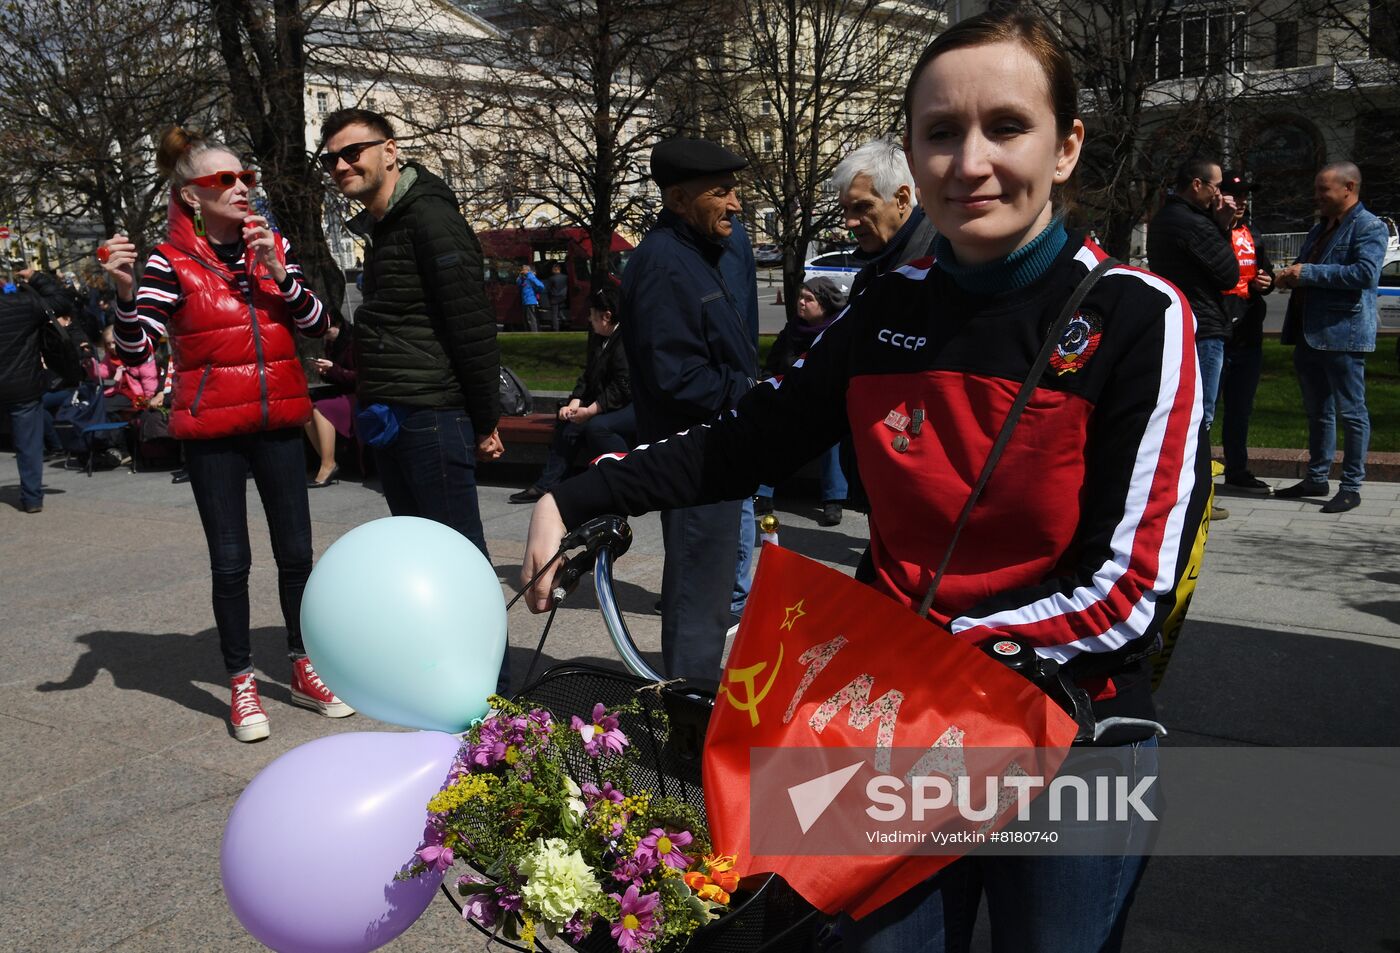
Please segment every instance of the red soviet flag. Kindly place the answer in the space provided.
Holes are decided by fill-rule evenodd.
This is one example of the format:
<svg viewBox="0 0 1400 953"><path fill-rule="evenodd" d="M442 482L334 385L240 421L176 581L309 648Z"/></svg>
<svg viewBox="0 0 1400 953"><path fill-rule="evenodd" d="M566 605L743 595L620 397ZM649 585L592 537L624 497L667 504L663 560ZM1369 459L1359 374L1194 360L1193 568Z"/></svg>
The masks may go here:
<svg viewBox="0 0 1400 953"><path fill-rule="evenodd" d="M847 783L853 778L898 774L1013 773L1025 767L1048 780L1059 767L1076 732L1073 720L1027 679L861 583L786 549L765 546L709 725L704 753L704 789L715 852L736 855L739 873L775 872L822 912L864 916L951 863L956 856L878 852L855 847L849 813L822 828L820 814L836 795L858 799L863 785ZM847 749L877 749L895 756L857 767ZM817 780L780 773L795 757ZM829 787L813 812L805 809L813 785ZM999 828L1006 820L1004 803L981 830Z"/></svg>

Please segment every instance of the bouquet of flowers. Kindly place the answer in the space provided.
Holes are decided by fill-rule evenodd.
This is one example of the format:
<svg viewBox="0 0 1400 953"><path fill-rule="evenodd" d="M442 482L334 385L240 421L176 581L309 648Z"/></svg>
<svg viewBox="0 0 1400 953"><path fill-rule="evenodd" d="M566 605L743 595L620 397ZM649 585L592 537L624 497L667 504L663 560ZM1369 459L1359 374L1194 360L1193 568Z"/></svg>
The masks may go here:
<svg viewBox="0 0 1400 953"><path fill-rule="evenodd" d="M465 916L489 931L532 947L537 936L562 937L575 944L604 929L623 953L678 947L700 926L724 912L739 881L732 856L713 856L704 818L692 807L633 783L636 756L617 716L636 710L636 702L611 710L599 702L587 720L574 716L565 726L543 708L529 708L492 696L493 712L468 732L443 788L429 803L423 843L405 876L447 871L461 858L474 869L456 880ZM588 780L580 786L569 773L572 764Z"/></svg>

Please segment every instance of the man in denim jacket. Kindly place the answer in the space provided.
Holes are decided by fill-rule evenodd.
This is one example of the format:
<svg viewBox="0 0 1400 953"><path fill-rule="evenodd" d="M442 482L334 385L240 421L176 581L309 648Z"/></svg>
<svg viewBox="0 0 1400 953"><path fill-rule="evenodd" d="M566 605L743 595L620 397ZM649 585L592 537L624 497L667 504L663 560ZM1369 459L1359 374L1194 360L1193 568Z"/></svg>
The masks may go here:
<svg viewBox="0 0 1400 953"><path fill-rule="evenodd" d="M1366 353L1374 351L1377 331L1377 290L1388 239L1387 227L1359 202L1360 172L1352 162L1334 162L1317 173L1314 192L1320 219L1305 238L1298 260L1276 276L1276 287L1292 289L1282 335L1283 343L1295 345L1294 360L1309 426L1309 467L1305 479L1274 494L1288 498L1328 495L1328 478L1335 447L1336 416L1340 416L1345 437L1340 491L1321 507L1323 513L1341 513L1359 506L1370 432L1364 378Z"/></svg>

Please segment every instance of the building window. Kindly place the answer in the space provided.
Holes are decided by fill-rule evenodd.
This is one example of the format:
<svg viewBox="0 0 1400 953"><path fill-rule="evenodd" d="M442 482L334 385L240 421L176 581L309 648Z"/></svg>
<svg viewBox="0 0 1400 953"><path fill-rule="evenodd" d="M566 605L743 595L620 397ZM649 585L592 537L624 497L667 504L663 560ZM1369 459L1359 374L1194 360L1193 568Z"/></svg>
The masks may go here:
<svg viewBox="0 0 1400 953"><path fill-rule="evenodd" d="M772 131L764 131L762 134L762 151L764 155L770 155L774 153L775 149L775 140Z"/></svg>
<svg viewBox="0 0 1400 953"><path fill-rule="evenodd" d="M773 103L771 99L767 97L762 97L760 104L760 114L766 116L773 114Z"/></svg>
<svg viewBox="0 0 1400 953"><path fill-rule="evenodd" d="M1197 10L1169 16L1163 20L1156 44L1156 80L1211 76L1240 71L1243 67L1245 50L1245 15L1233 10Z"/></svg>
<svg viewBox="0 0 1400 953"><path fill-rule="evenodd" d="M316 106L318 116L324 118L329 112L329 97L327 92L316 92Z"/></svg>

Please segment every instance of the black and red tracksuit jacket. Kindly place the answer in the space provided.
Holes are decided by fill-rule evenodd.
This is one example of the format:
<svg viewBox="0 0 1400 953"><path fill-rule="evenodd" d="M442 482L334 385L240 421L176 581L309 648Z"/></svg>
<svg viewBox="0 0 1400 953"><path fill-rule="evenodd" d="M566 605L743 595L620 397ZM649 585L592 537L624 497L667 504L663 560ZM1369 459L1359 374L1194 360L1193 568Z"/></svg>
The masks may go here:
<svg viewBox="0 0 1400 953"><path fill-rule="evenodd" d="M931 620L969 642L1010 635L1035 645L1039 654L1067 663L1094 697L1095 716L1153 717L1147 658L1171 609L1206 507L1210 480L1204 442L1192 313L1183 295L1166 280L1141 269L1117 265L1094 286L1060 341L956 547L932 608ZM1048 271L1027 288L989 297L962 291L929 257L876 278L783 378L758 385L732 410L708 424L607 461L553 491L566 526L606 512L634 515L661 508L747 496L759 483L775 485L849 432L870 501L869 581L876 589L913 608L919 605L1002 423L1057 314L1082 277L1105 256L1095 244L1072 237ZM927 416L917 435L906 424L907 449L897 451L895 425L920 408Z"/></svg>

